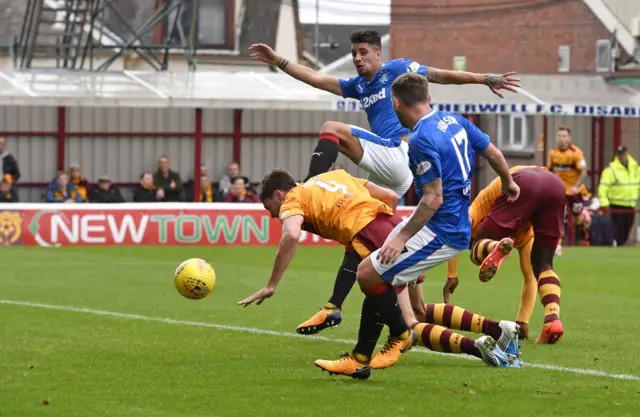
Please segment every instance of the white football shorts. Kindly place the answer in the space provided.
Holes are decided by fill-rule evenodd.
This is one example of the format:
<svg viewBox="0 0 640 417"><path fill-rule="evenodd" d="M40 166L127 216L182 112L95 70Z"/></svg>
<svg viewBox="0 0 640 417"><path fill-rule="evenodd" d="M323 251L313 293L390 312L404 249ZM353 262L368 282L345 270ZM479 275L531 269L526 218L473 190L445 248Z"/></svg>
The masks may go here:
<svg viewBox="0 0 640 417"><path fill-rule="evenodd" d="M363 156L359 166L370 174L368 179L377 185L391 189L401 197L409 190L413 181L413 176L409 167L408 150L408 143L399 139L384 139L367 130L351 125L351 130L353 135L359 138L363 151Z"/></svg>
<svg viewBox="0 0 640 417"><path fill-rule="evenodd" d="M390 283L394 286L399 286L406 285L417 280L418 276L422 275L428 270L440 264L444 263L460 254L461 250L446 245L440 237L435 235L429 228L423 227L420 231L409 240L405 246L406 252L402 253L395 263L391 264L383 265L377 259L379 249L372 253L370 257L374 267L384 280ZM390 240L398 234L407 223L409 219L404 220L395 227L386 240Z"/></svg>

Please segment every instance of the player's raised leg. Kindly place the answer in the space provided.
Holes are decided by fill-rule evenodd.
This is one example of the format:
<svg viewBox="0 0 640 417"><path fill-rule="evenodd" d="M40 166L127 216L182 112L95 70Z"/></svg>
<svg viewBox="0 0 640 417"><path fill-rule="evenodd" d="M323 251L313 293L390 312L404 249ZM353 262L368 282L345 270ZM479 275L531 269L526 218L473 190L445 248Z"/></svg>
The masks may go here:
<svg viewBox="0 0 640 417"><path fill-rule="evenodd" d="M507 258L513 248L513 241L510 237L505 237L499 240L486 238L478 238L474 243L471 250L471 259L473 263L480 265L479 274L479 278L482 282L486 282L492 279L497 273L501 265Z"/></svg>
<svg viewBox="0 0 640 417"><path fill-rule="evenodd" d="M305 181L314 176L327 172L338 157L339 152L341 152L356 164L359 164L363 155L363 150L358 138L353 135L351 125L339 122L329 121L324 123L319 134L319 138L316 146L313 151L307 177Z"/></svg>

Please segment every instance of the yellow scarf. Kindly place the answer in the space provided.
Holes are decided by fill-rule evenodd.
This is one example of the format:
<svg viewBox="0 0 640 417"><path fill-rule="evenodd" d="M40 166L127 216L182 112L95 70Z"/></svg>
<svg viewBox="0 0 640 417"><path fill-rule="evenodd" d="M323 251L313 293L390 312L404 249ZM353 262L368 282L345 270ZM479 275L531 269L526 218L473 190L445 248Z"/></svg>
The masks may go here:
<svg viewBox="0 0 640 417"><path fill-rule="evenodd" d="M213 202L213 192L211 184L212 183L208 183L208 184L204 191L201 192L200 197L200 202Z"/></svg>

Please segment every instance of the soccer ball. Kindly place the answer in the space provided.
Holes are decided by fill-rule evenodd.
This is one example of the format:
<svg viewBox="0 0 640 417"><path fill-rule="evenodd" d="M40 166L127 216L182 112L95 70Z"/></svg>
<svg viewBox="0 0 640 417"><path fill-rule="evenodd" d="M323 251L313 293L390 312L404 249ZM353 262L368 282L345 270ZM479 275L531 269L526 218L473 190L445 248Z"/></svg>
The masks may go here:
<svg viewBox="0 0 640 417"><path fill-rule="evenodd" d="M181 263L176 270L174 277L176 287L179 293L185 297L191 299L201 299L209 295L212 291L216 282L216 275L214 270L210 264L203 260L198 258L191 258Z"/></svg>

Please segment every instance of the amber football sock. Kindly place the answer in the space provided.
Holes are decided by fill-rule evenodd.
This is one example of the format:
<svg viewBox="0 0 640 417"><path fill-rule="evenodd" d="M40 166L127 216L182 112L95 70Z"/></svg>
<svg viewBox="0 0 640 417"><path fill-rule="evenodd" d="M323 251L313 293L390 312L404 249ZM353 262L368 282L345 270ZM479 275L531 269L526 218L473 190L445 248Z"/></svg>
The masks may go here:
<svg viewBox="0 0 640 417"><path fill-rule="evenodd" d="M497 340L501 336L502 331L498 323L485 317L451 304L426 304L426 322L457 330L486 334Z"/></svg>
<svg viewBox="0 0 640 417"><path fill-rule="evenodd" d="M487 239L481 239L475 242L471 250L471 260L475 265L480 265L496 246L500 242L495 240Z"/></svg>
<svg viewBox="0 0 640 417"><path fill-rule="evenodd" d="M561 288L560 281L553 269L548 269L540 273L538 281L538 290L541 301L544 307L544 327L549 326L555 320L559 320L560 316L560 304Z"/></svg>
<svg viewBox="0 0 640 417"><path fill-rule="evenodd" d="M462 354L463 353L482 358L479 350L475 347L474 340L453 332L441 326L426 323L419 323L413 328L418 336L419 344L433 351Z"/></svg>

